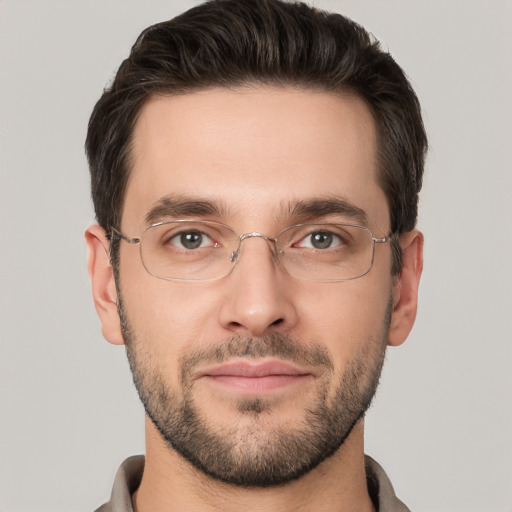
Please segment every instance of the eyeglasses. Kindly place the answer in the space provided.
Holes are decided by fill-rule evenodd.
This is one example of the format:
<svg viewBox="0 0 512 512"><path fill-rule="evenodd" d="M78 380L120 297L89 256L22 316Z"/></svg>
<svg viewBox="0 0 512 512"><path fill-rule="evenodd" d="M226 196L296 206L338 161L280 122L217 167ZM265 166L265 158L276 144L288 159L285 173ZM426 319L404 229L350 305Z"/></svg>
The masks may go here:
<svg viewBox="0 0 512 512"><path fill-rule="evenodd" d="M391 242L392 236L376 238L367 227L348 224L326 223L306 223L289 226L283 230L274 238L255 232L237 235L229 226L213 221L173 220L153 224L147 228L139 238L129 238L112 227L112 235L130 244L139 244L141 260L148 273L160 279L184 282L212 281L227 276L233 270L241 255L243 241L256 237L264 238L272 246L274 257L291 277L303 280L326 282L336 282L356 279L368 273L373 266L375 244Z"/></svg>

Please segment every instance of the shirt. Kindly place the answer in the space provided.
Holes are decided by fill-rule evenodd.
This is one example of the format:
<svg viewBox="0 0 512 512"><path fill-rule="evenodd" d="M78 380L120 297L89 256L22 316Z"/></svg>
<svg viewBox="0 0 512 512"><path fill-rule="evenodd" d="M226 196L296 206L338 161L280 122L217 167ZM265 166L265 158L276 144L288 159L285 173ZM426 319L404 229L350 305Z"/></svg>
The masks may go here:
<svg viewBox="0 0 512 512"><path fill-rule="evenodd" d="M132 500L131 496L137 489L141 482L144 466L144 455L130 457L123 462L116 475L110 500L94 512L133 512ZM389 479L381 466L369 456L365 456L365 466L367 478L368 491L377 511L380 512L410 512L403 502L398 499L395 494L391 483Z"/></svg>

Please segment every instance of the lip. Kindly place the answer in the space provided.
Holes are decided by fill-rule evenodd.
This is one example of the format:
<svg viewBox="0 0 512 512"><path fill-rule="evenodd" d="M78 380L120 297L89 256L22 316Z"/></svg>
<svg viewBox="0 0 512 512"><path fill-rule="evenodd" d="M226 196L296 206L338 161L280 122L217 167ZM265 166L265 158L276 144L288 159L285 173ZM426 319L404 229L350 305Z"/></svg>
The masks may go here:
<svg viewBox="0 0 512 512"><path fill-rule="evenodd" d="M311 373L307 372L288 363L280 361L268 361L257 363L251 363L244 361L236 361L223 364L209 368L200 373L200 377L204 378L210 383L223 389L250 395L267 393L302 383L307 379L312 377Z"/></svg>
<svg viewBox="0 0 512 512"><path fill-rule="evenodd" d="M266 361L258 363L252 363L245 361L235 361L233 362L225 363L208 369L202 372L202 376L238 376L252 378L264 377L272 375L303 375L307 373L289 363L278 361Z"/></svg>

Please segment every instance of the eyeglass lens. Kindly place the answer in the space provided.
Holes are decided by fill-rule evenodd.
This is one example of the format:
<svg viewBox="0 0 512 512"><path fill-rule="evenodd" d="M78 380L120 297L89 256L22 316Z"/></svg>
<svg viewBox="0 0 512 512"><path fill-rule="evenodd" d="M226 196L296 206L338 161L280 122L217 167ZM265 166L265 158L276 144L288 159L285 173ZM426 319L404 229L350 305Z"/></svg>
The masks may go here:
<svg viewBox="0 0 512 512"><path fill-rule="evenodd" d="M321 281L339 281L357 278L368 272L372 265L374 244L371 232L365 227L342 224L321 223L317 224L303 224L291 226L281 231L275 241L259 233L243 236L244 241L228 226L214 222L169 221L157 224L148 228L141 237L141 256L146 269L153 275L161 278L173 280L196 281L216 279L229 274L244 251L243 245L248 243L248 238L259 236L269 240L270 250L274 251L280 263L290 275L299 279Z"/></svg>

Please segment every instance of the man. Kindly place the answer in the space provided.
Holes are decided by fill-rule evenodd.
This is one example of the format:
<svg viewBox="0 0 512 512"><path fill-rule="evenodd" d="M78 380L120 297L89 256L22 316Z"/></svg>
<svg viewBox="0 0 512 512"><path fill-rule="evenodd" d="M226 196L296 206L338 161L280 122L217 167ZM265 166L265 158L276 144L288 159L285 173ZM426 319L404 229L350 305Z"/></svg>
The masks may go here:
<svg viewBox="0 0 512 512"><path fill-rule="evenodd" d="M93 199L99 225L86 230L94 300L106 340L125 345L135 384L146 411L146 456L127 459L118 472L110 502L98 510L152 512L167 510L370 511L408 510L396 496L384 470L363 452L363 418L377 387L387 345L399 345L406 339L415 319L418 287L422 266L422 235L415 228L426 142L418 101L401 69L360 26L341 16L278 0L215 0L144 31L95 108L90 121L86 147L91 170Z"/></svg>

